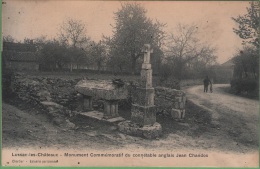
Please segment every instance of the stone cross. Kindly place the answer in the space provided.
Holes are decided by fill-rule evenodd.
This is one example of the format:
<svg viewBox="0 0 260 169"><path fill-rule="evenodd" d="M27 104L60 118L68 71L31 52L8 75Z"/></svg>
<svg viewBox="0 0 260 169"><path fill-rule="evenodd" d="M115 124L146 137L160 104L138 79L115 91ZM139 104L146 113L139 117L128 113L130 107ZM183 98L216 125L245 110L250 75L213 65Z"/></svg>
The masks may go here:
<svg viewBox="0 0 260 169"><path fill-rule="evenodd" d="M153 53L153 48L152 50L150 44L144 44L144 46L142 50L143 53L144 51L144 63L150 63L150 54Z"/></svg>

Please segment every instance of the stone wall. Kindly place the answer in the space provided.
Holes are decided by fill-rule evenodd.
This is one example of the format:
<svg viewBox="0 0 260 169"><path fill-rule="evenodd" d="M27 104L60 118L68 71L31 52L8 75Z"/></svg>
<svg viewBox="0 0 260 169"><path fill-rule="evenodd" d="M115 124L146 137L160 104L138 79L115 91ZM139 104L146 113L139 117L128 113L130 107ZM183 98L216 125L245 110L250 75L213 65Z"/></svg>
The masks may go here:
<svg viewBox="0 0 260 169"><path fill-rule="evenodd" d="M184 91L173 89L161 87L156 87L155 90L155 104L157 108L157 112L159 112L169 114L175 119L183 119L185 116L185 112L186 96Z"/></svg>
<svg viewBox="0 0 260 169"><path fill-rule="evenodd" d="M18 104L28 105L28 108L32 108L37 109L41 112L46 113L50 118L53 123L61 127L68 128L72 128L76 126L70 122L69 118L73 116L75 112L72 109L74 103L77 102L77 94L74 90L74 86L75 86L78 80L70 80L54 78L37 77L33 77L27 76L23 74L15 74L13 81L12 93L10 93L3 98L7 102L12 102L12 104Z"/></svg>
<svg viewBox="0 0 260 169"><path fill-rule="evenodd" d="M175 119L182 119L185 117L185 113L186 97L185 92L179 90L163 87L155 87L155 92L154 103L156 107L156 112L166 114L171 116ZM136 88L138 87L135 87L140 85L137 83L131 83L129 84L128 85L128 92L129 96L124 105L124 107L126 107L130 108L131 103L135 103L137 101L133 99L133 95L137 94Z"/></svg>

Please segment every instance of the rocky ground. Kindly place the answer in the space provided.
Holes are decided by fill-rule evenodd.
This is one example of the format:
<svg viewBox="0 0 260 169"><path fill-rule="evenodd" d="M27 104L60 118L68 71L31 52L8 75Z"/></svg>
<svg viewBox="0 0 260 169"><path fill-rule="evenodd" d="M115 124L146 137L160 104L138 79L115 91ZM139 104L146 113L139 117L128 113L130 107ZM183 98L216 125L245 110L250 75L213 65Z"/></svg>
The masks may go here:
<svg viewBox="0 0 260 169"><path fill-rule="evenodd" d="M209 94L200 93L200 87L187 89L188 99L186 107L186 116L184 120L179 122L164 114L157 114L157 121L162 125L163 131L163 135L160 139L150 140L126 135L119 132L116 126L88 119L78 115L73 114L74 108L77 107L75 102L76 98L76 94L73 90L77 80L73 79L67 80L61 79L54 77L31 77L27 79L21 75L19 82L23 82L23 85L15 85L24 87L16 91L25 92L14 96L6 97L3 103L3 148L18 147L30 147L67 148L82 149L91 147L93 149L131 149L135 148L156 149L164 149L169 150L186 148L191 149L222 151L241 153L256 151L258 148L258 113L253 110L251 114L247 111L239 109L233 109L235 103L241 104L237 99L236 95L231 98L227 98L220 88L216 88L213 94ZM121 106L119 113L123 118L130 119L130 109ZM229 101L225 106L221 106L222 95ZM42 101L55 103L58 105L45 105L41 103ZM218 119L214 112L218 112ZM240 108L251 102L243 104ZM213 97L218 100L216 102Z"/></svg>

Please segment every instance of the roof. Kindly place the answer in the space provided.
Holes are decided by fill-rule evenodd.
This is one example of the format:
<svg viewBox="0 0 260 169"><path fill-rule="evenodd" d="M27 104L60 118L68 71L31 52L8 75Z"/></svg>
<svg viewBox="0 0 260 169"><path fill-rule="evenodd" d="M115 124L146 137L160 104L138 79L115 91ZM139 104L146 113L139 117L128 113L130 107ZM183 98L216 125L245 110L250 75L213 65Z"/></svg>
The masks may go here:
<svg viewBox="0 0 260 169"><path fill-rule="evenodd" d="M34 52L19 52L7 51L3 51L3 55L7 60L8 61L22 61L27 62L25 61L30 62L37 62L38 60L38 58Z"/></svg>
<svg viewBox="0 0 260 169"><path fill-rule="evenodd" d="M34 52L36 51L36 47L35 44L29 44L19 43L7 42L3 42L3 51L9 51L24 52Z"/></svg>
<svg viewBox="0 0 260 169"><path fill-rule="evenodd" d="M221 65L221 66L226 67L233 67L234 65L234 57L230 59L222 64Z"/></svg>

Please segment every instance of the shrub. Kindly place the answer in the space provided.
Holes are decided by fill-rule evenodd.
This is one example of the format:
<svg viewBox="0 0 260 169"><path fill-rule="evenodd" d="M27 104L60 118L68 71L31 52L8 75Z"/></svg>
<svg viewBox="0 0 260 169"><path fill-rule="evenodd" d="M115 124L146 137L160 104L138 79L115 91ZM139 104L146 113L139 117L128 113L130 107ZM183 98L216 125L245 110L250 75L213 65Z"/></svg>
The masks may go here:
<svg viewBox="0 0 260 169"><path fill-rule="evenodd" d="M14 75L14 74L13 70L5 68L6 69L2 69L3 73L2 74L2 89L3 99L8 99L6 98L12 97L13 91Z"/></svg>
<svg viewBox="0 0 260 169"><path fill-rule="evenodd" d="M257 91L259 84L257 80L253 79L232 79L230 83L231 85L231 89L235 91L238 94L242 92L250 92Z"/></svg>

